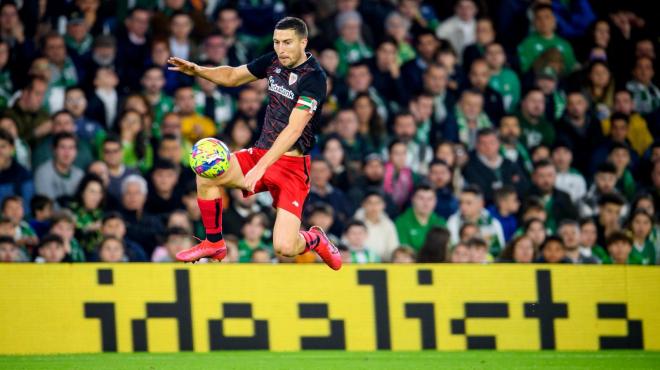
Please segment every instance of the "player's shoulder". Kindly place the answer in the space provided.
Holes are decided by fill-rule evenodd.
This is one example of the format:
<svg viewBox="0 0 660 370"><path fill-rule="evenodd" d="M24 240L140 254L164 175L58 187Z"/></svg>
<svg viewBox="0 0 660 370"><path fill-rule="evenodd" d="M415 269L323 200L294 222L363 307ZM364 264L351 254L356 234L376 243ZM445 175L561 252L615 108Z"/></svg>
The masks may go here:
<svg viewBox="0 0 660 370"><path fill-rule="evenodd" d="M318 61L314 56L310 56L308 61L305 64L302 70L302 79L309 81L316 82L325 82L327 77L325 72Z"/></svg>

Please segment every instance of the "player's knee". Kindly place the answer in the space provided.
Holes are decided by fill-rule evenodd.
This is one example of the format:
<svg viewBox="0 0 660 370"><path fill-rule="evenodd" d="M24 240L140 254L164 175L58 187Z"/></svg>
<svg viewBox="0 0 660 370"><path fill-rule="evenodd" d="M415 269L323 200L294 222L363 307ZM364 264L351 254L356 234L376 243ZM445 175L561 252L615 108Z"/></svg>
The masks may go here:
<svg viewBox="0 0 660 370"><path fill-rule="evenodd" d="M296 254L295 249L295 240L290 240L286 238L274 238L273 243L273 247L276 253L283 256L288 257L295 257Z"/></svg>

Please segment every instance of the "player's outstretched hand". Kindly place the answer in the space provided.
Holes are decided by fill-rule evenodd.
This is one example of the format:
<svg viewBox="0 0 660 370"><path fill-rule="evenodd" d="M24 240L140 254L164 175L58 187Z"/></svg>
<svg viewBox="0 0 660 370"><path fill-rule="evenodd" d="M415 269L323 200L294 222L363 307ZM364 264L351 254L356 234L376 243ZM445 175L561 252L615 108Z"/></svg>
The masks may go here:
<svg viewBox="0 0 660 370"><path fill-rule="evenodd" d="M263 176L265 172L265 169L258 165L254 166L245 176L245 187L248 191L253 192L255 188L256 184Z"/></svg>
<svg viewBox="0 0 660 370"><path fill-rule="evenodd" d="M170 57L167 62L172 66L168 67L168 70L176 71L181 72L187 75L195 76L198 70L199 66L192 62L176 57Z"/></svg>

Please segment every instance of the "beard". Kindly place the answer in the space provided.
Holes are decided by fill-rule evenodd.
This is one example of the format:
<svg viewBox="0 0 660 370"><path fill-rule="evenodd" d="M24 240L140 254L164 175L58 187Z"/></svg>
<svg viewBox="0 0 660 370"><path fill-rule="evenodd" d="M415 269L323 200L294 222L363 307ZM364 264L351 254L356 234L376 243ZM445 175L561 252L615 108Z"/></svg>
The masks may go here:
<svg viewBox="0 0 660 370"><path fill-rule="evenodd" d="M113 65L114 63L114 56L102 56L94 53L92 57L95 63L102 67L109 67Z"/></svg>
<svg viewBox="0 0 660 370"><path fill-rule="evenodd" d="M512 134L508 135L502 135L500 138L500 139L503 144L510 145L516 144L518 140L518 137Z"/></svg>

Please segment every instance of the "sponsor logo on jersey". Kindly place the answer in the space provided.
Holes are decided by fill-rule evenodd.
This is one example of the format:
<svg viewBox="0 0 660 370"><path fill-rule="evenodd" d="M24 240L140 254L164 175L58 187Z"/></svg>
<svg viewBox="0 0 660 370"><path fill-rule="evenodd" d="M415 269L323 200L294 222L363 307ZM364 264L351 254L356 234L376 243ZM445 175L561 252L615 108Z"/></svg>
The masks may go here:
<svg viewBox="0 0 660 370"><path fill-rule="evenodd" d="M291 100L295 99L295 94L290 90L280 85L276 84L273 77L269 76L268 80L269 82L268 86L268 90L283 96Z"/></svg>

